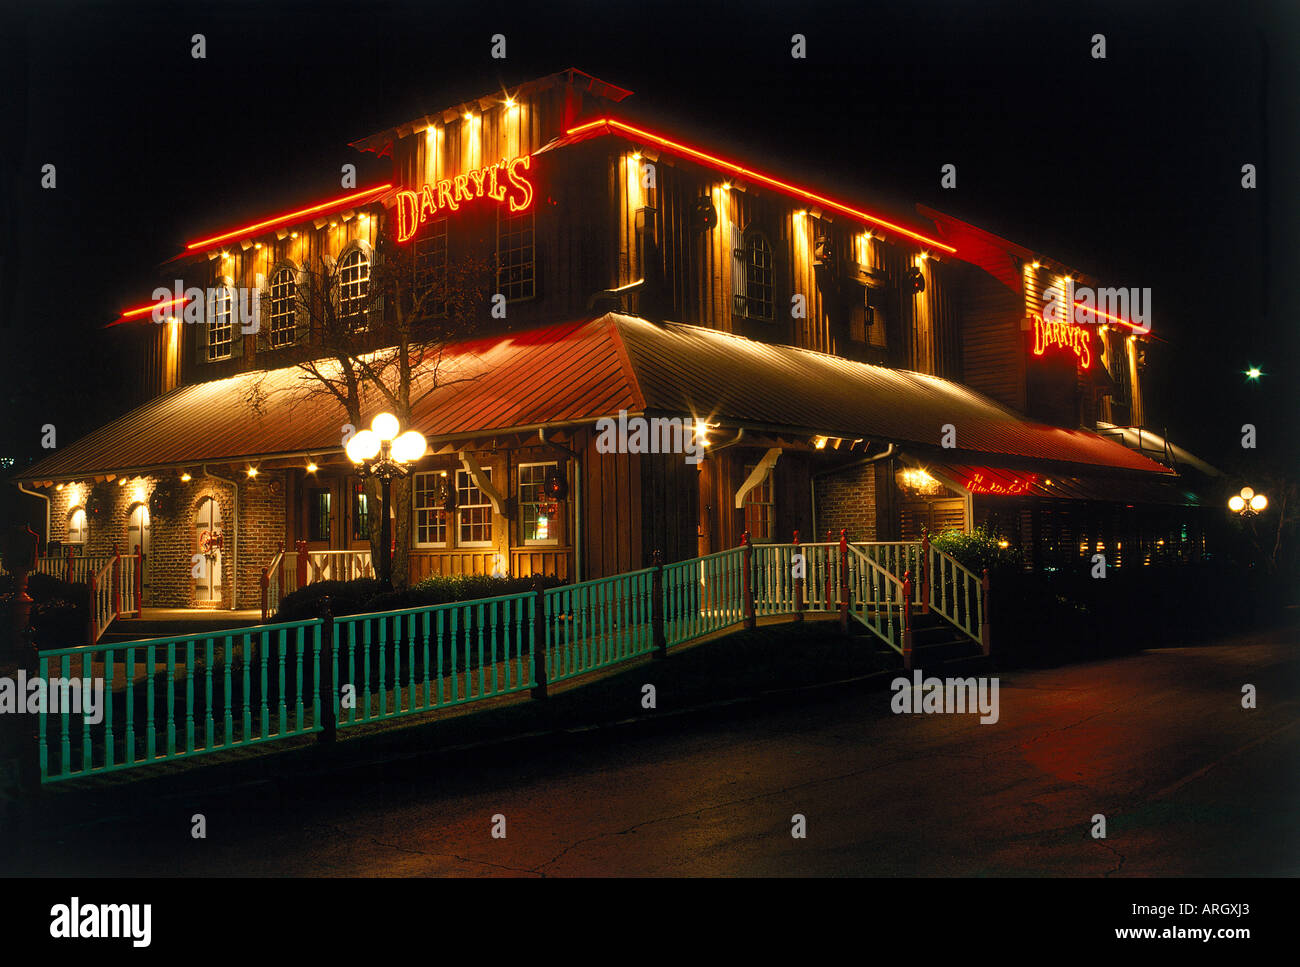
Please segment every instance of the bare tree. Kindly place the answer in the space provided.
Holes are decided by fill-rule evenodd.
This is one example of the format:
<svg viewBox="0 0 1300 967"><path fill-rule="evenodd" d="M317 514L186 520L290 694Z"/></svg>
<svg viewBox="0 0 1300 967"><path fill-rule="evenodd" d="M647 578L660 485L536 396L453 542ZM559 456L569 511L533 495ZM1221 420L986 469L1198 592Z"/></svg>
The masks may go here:
<svg viewBox="0 0 1300 967"><path fill-rule="evenodd" d="M325 398L336 402L348 422L359 430L368 424L363 408L378 406L393 413L408 428L414 408L439 387L473 378L463 366L450 367L447 358L447 346L474 333L489 289L489 261L474 255L450 260L444 250L423 247L420 238L400 245L386 232L380 232L368 262L368 281L359 281L354 268L329 258L302 265L293 294L297 325L308 330L308 357L294 364L301 377L291 391L294 404ZM410 477L393 480L392 497L395 520L394 587L408 584L412 520ZM263 377L254 381L248 401L255 409L262 407L270 394ZM369 532L373 562L381 559L381 526L373 517ZM369 507L379 507L379 482L369 477L364 485ZM262 292L262 305L269 305L270 293Z"/></svg>

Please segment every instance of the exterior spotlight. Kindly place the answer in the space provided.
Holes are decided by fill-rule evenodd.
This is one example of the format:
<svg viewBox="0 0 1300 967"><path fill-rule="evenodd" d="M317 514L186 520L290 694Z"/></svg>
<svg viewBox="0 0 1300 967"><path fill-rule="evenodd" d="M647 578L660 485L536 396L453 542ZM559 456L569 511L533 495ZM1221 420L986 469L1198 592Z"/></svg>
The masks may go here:
<svg viewBox="0 0 1300 967"><path fill-rule="evenodd" d="M62 491L65 487L65 483L59 483L55 486L56 491Z"/></svg>
<svg viewBox="0 0 1300 967"><path fill-rule="evenodd" d="M118 479L118 486L120 487L125 486L126 482L126 477L122 477Z"/></svg>
<svg viewBox="0 0 1300 967"><path fill-rule="evenodd" d="M180 476L180 480L183 482L189 482L192 478L191 474L187 472L183 472Z"/></svg>
<svg viewBox="0 0 1300 967"><path fill-rule="evenodd" d="M249 478L255 478L258 474L258 470L255 466L251 466L247 469L246 473Z"/></svg>
<svg viewBox="0 0 1300 967"><path fill-rule="evenodd" d="M313 474L317 472L318 466L313 462L309 462L306 466L306 472Z"/></svg>
<svg viewBox="0 0 1300 967"><path fill-rule="evenodd" d="M468 122L473 120L473 116L472 112L466 112L463 116L464 120Z"/></svg>
<svg viewBox="0 0 1300 967"><path fill-rule="evenodd" d="M259 250L263 248L263 244L260 242L256 242L253 247L257 250Z"/></svg>
<svg viewBox="0 0 1300 967"><path fill-rule="evenodd" d="M1037 269L1041 267L1041 263L1037 260L1032 262L1032 268Z"/></svg>
<svg viewBox="0 0 1300 967"><path fill-rule="evenodd" d="M1003 539L998 542L998 547L1001 549L1007 549L1009 546L1009 541Z"/></svg>
<svg viewBox="0 0 1300 967"><path fill-rule="evenodd" d="M299 233L295 231L290 233L290 237L293 239L297 239L299 237Z"/></svg>
<svg viewBox="0 0 1300 967"><path fill-rule="evenodd" d="M1254 381L1258 381L1263 374L1261 370L1257 367L1250 367L1245 373L1248 380Z"/></svg>

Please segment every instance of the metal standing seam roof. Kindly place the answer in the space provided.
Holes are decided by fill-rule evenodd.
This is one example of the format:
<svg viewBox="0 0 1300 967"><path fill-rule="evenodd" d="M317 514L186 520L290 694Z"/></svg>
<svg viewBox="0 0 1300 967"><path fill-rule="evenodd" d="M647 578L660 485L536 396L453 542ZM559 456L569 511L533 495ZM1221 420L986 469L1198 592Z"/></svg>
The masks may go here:
<svg viewBox="0 0 1300 967"><path fill-rule="evenodd" d="M936 377L855 362L820 353L757 342L718 331L609 313L605 316L457 343L427 356L414 375L412 425L432 440L589 421L619 413L657 412L708 419L725 425L937 447L944 424L954 425L960 452L1167 474L1166 468L1094 433L1035 424L967 388ZM247 461L305 453L340 452L343 409L293 366L180 387L133 410L12 477L19 481L51 480L197 464ZM371 414L383 407L377 397L363 400L363 413ZM248 400L259 386L263 397L259 411Z"/></svg>

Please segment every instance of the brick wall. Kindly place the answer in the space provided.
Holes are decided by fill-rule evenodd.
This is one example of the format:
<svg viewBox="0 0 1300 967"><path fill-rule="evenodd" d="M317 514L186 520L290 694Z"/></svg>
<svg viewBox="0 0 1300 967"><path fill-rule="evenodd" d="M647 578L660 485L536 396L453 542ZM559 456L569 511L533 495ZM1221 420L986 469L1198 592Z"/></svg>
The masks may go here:
<svg viewBox="0 0 1300 967"><path fill-rule="evenodd" d="M174 520L154 516L150 522L149 586L147 604L154 607L195 607L194 555L198 552L194 521L201 504L211 497L218 503L225 539L221 608L258 608L261 600L260 569L271 561L285 535L284 473L266 471L254 479L239 476L238 551L235 555L234 490L229 484L197 474L189 482L176 482L180 493L179 510ZM123 554L129 553L127 529L129 512L137 503L146 503L157 482L157 477L128 478L125 485L110 484L110 509L99 519L88 518L88 533L79 553L95 556L112 554L115 544ZM51 540L66 542L70 510L84 508L92 486L79 482L51 492ZM231 569L237 563L238 600L234 598L236 581Z"/></svg>
<svg viewBox="0 0 1300 967"><path fill-rule="evenodd" d="M816 540L824 540L827 529L833 532L833 539L838 540L840 528L847 529L850 541L877 541L876 514L875 464L866 464L841 473L829 474L815 481L817 511Z"/></svg>

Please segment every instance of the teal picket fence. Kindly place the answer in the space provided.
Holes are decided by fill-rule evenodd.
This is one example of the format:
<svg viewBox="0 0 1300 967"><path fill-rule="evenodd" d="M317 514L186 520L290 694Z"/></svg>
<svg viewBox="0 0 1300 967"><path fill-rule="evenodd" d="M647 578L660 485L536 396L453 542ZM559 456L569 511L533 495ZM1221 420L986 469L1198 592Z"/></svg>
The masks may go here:
<svg viewBox="0 0 1300 967"><path fill-rule="evenodd" d="M845 590L849 614L896 650L903 649L903 573L916 572L921 546L854 544L814 543L757 545L541 591L377 613L274 624L215 633L42 651L37 658L40 678L102 680L104 701L99 716L65 704L38 717L40 780L47 783L139 767L318 733L331 721L340 729L462 706L564 682L738 625L746 619L747 589L755 617L838 610ZM978 641L986 614L977 578L933 548L928 563L937 579L928 590L933 610ZM333 709L321 704L333 690Z"/></svg>

